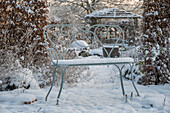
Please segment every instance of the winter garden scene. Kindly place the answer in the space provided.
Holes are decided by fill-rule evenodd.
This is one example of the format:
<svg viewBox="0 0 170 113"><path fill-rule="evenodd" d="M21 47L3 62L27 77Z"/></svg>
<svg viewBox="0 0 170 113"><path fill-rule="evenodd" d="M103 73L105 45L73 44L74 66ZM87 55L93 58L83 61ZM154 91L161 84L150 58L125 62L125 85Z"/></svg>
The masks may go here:
<svg viewBox="0 0 170 113"><path fill-rule="evenodd" d="M91 113L170 113L170 65L169 56L170 30L170 0L0 0L0 113Z"/></svg>

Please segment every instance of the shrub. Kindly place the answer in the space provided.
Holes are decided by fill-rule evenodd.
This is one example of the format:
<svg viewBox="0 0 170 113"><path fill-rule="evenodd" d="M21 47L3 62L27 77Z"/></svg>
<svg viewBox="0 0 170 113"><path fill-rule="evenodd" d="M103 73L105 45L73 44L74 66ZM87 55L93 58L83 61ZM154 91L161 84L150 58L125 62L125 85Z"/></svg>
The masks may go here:
<svg viewBox="0 0 170 113"><path fill-rule="evenodd" d="M168 35L169 29L169 16L168 12L169 8L169 0L148 0L144 2L145 10L144 8L143 29L144 34L143 37L143 45L141 48L141 54L142 52L144 59L143 57L142 63L140 68L144 75L145 75L141 81L146 85L151 84L156 84L154 85L160 84L164 84L170 81L169 74L169 39L168 41L169 33Z"/></svg>
<svg viewBox="0 0 170 113"><path fill-rule="evenodd" d="M41 81L44 76L49 76L48 61L49 61L47 55L46 48L44 45L43 31L43 27L48 24L48 18L47 14L48 12L48 8L47 10L48 5L46 0L1 0L0 3L0 15L1 13L0 20L0 50L4 52L10 52L10 54L11 55L5 56L10 58L8 59L18 60L21 65L22 68L30 68L34 75L34 73L41 73L42 77L37 79ZM15 64L15 62L12 62L8 64L10 65L6 65L5 69L6 71L6 75L14 71L8 71L11 65ZM43 70L39 70L39 68L42 68L43 66ZM2 76L5 77L4 79L8 76Z"/></svg>

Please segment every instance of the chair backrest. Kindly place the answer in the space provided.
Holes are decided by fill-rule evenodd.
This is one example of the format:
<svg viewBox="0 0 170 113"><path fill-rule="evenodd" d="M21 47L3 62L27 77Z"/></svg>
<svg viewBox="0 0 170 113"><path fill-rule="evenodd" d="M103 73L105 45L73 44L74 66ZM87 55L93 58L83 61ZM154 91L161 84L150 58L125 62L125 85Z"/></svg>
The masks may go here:
<svg viewBox="0 0 170 113"><path fill-rule="evenodd" d="M107 55L107 57L110 57L111 53L115 47L116 48L119 43L119 47L121 43L121 48L122 48L124 47L124 33L122 29L119 26L115 25L107 25L99 24L91 26L88 28L81 28L74 25L66 24L58 24L54 25L47 25L44 29L43 35L51 58L51 60L56 59L68 59L70 56L67 55L68 51L69 50L73 43L78 43L76 44L83 48L97 48L102 47L105 52ZM105 46L110 46L111 48L112 49L108 52L105 48ZM83 41L87 42L87 44L79 43ZM121 49L121 54L122 52L122 50L124 49Z"/></svg>

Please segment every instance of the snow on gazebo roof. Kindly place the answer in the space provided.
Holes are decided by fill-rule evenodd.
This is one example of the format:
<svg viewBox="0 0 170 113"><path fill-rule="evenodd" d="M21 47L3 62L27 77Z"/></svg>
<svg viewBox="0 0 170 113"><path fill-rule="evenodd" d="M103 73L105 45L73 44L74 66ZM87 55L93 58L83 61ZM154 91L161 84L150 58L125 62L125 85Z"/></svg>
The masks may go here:
<svg viewBox="0 0 170 113"><path fill-rule="evenodd" d="M142 17L136 14L132 14L131 12L127 12L124 10L119 10L115 8L106 8L108 9L103 9L99 11L94 12L85 16L85 19L90 18L140 18Z"/></svg>

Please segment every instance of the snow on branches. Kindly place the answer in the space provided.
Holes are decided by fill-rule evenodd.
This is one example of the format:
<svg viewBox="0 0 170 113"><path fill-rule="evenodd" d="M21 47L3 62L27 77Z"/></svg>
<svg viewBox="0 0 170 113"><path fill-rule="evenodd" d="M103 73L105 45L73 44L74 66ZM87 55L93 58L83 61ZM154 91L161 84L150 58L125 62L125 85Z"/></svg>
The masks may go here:
<svg viewBox="0 0 170 113"><path fill-rule="evenodd" d="M41 61L38 61L40 57L41 60L42 56L46 55L44 47L41 43L44 43L44 40L42 36L43 34L43 27L48 24L47 23L47 13L48 11L47 6L47 2L43 0L1 0L0 3L0 15L1 13L0 20L0 30L1 28L0 35L1 36L0 43L0 49L7 49L7 50L11 48L11 46L18 46L18 51L13 51L13 52L17 53L19 58L24 58L24 60L21 59L22 63L21 64L26 67L29 65L25 64L30 58L31 57L32 58L31 65L38 65ZM42 55L41 56L41 57L38 56Z"/></svg>
<svg viewBox="0 0 170 113"><path fill-rule="evenodd" d="M143 84L157 84L161 83L163 84L168 82L169 80L170 82L169 75L169 56L169 43L168 39L169 35L168 32L169 26L170 24L168 15L169 5L169 0L146 0L144 3L145 9L144 7L143 29L144 34L143 37L143 46L141 49L142 52L144 57L143 60L142 67L141 69L145 76L143 78Z"/></svg>
<svg viewBox="0 0 170 113"><path fill-rule="evenodd" d="M22 68L26 68L30 69L34 73L38 71L39 73L39 68L43 67L50 68L47 66L48 60L46 49L44 45L43 31L43 27L48 24L48 15L47 17L48 11L48 5L47 0L1 0L0 3L0 50L4 52L9 52L9 51L16 55L15 60L18 60L22 67ZM42 73L44 77L45 72L43 72L47 69L44 69ZM9 64L13 66L13 62ZM11 68L9 66L5 69L8 70L7 68ZM11 56L5 56L8 57L13 57Z"/></svg>

